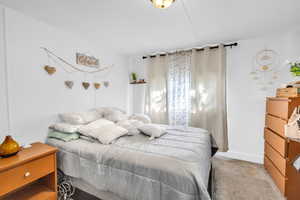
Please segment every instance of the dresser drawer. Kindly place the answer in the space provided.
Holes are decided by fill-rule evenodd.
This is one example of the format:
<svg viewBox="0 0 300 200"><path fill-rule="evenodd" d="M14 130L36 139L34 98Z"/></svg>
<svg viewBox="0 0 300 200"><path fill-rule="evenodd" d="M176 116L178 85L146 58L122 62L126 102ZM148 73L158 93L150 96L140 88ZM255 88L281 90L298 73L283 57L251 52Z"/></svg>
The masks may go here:
<svg viewBox="0 0 300 200"><path fill-rule="evenodd" d="M280 135L284 137L285 137L284 128L284 124L285 126L287 122L284 120L280 119L280 118L269 115L266 115L266 127L270 129Z"/></svg>
<svg viewBox="0 0 300 200"><path fill-rule="evenodd" d="M272 162L275 166L280 172L283 176L287 176L286 175L287 160L280 156L280 154L276 151L269 145L266 142L265 145L265 154Z"/></svg>
<svg viewBox="0 0 300 200"><path fill-rule="evenodd" d="M266 109L267 114L270 114L287 120L290 117L288 116L292 113L289 113L289 99L281 99L277 98L277 99L268 98L267 100Z"/></svg>
<svg viewBox="0 0 300 200"><path fill-rule="evenodd" d="M276 134L270 130L271 129L265 128L264 135L265 141L275 149L282 157L286 158L287 156L287 145L286 140Z"/></svg>
<svg viewBox="0 0 300 200"><path fill-rule="evenodd" d="M0 191L0 196L1 196L7 193L23 186L51 173L55 171L55 157L53 154L42 158L34 160L14 168L1 172L0 175L1 184Z"/></svg>
<svg viewBox="0 0 300 200"><path fill-rule="evenodd" d="M264 161L264 165L267 171L270 175L279 189L283 195L286 195L286 185L287 179L283 176L282 175L273 164L265 155Z"/></svg>

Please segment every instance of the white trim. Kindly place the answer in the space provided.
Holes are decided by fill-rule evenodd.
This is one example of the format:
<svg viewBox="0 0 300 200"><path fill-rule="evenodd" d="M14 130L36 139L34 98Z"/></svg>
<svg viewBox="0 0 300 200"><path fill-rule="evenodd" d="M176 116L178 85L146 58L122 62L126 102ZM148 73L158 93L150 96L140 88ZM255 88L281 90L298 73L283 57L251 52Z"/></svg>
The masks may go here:
<svg viewBox="0 0 300 200"><path fill-rule="evenodd" d="M6 28L6 10L5 8L1 8L3 9L3 30L3 50L4 62L4 66L5 90L6 101L7 121L7 133L8 135L11 134L11 124L10 107L9 90L9 74L8 69L7 52L7 45Z"/></svg>
<svg viewBox="0 0 300 200"><path fill-rule="evenodd" d="M228 158L236 159L255 163L263 164L263 155L247 154L248 153L236 152L232 152L230 151L225 153L219 152L215 155L220 156L222 156Z"/></svg>

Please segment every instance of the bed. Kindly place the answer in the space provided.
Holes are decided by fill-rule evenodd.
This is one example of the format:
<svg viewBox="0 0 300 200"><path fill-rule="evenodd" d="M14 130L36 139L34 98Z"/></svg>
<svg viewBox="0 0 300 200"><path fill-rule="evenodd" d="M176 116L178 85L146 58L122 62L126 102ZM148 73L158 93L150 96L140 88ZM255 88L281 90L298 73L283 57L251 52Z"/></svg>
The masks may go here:
<svg viewBox="0 0 300 200"><path fill-rule="evenodd" d="M90 141L85 139L81 139L68 142L48 138L47 143L58 148L58 168L65 174L71 178L75 187L87 192L103 200L207 200L211 199L208 190L210 177L212 149L212 141L211 136L206 130L195 128L180 128L165 126L167 133L159 138L149 141L149 137L139 134L135 136L128 136L119 138L116 142L110 145L103 145L95 141Z"/></svg>

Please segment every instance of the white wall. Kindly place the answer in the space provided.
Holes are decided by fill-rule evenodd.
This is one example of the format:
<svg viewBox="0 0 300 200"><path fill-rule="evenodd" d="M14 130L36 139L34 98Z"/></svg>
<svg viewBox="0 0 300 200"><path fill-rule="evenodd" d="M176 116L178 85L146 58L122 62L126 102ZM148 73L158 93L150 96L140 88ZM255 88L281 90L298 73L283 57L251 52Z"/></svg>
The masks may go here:
<svg viewBox="0 0 300 200"><path fill-rule="evenodd" d="M4 15L4 7L3 9L0 5L0 98L0 133L2 133L6 131L7 129L7 119L6 115L7 111L6 96L5 87L6 89L5 72L5 67L4 69L5 64L5 60L4 43L4 33L2 30L4 29L3 25Z"/></svg>
<svg viewBox="0 0 300 200"><path fill-rule="evenodd" d="M227 48L227 92L229 143L229 152L221 155L228 156L234 158L262 163L263 159L263 135L265 112L265 97L275 95L275 88L279 88L282 83L286 83L298 79L291 76L287 66L280 65L281 70L279 75L279 80L275 82L271 89L267 91L261 91L259 86L251 79L250 75L253 65L253 58L257 52L265 48L276 50L280 56L281 63L288 59L293 60L300 57L300 49L299 44L300 40L300 36L299 32L295 31L294 32L278 34L245 40L238 41L239 45L231 49ZM131 71L136 72L142 77L145 75L144 68L145 62L139 57L131 57ZM141 103L143 89L138 86L134 86L133 95L136 99L133 103L133 112L142 112Z"/></svg>
<svg viewBox="0 0 300 200"><path fill-rule="evenodd" d="M267 96L274 96L276 92L275 89L286 83L293 81L294 79L289 72L289 68L283 64L287 59L295 59L296 55L300 56L300 52L296 50L297 48L296 38L292 38L290 34L279 34L270 36L239 41L239 46L232 49L228 49L227 62L227 88L228 116L229 142L229 152L223 155L239 159L262 163L264 148L263 132L265 121L265 100ZM268 91L264 91L260 90L261 86L259 85L251 78L250 73L253 66L253 59L257 52L265 48L273 49L280 55L280 69L279 78Z"/></svg>
<svg viewBox="0 0 300 200"><path fill-rule="evenodd" d="M130 85L130 93L128 93L132 96L131 101L132 106L131 109L132 113L143 113L144 109L144 105L145 95L147 85L145 84L132 84L134 85ZM137 74L137 79L144 79L146 78L146 74L145 67L147 60L144 60L140 57L142 56L134 56L129 58L129 73L131 73L133 72ZM130 80L131 78L131 74L130 76Z"/></svg>
<svg viewBox="0 0 300 200"><path fill-rule="evenodd" d="M95 46L81 38L77 37L75 33L70 33L64 32L41 22L35 20L9 8L5 8L5 29L2 22L0 24L1 29L0 38L1 43L0 48L3 48L1 39L4 30L6 34L8 79L10 111L11 115L11 134L22 144L37 141L44 141L47 133L47 128L51 123L57 119L57 114L62 112L83 111L90 109L97 106L115 106L127 110L128 108L128 67L127 59L117 55L109 50L109 47L103 46ZM80 73L68 74L61 68L66 65L49 62L46 55L40 48L43 46L55 51L55 53L73 63L75 63L75 52L89 53L95 56L99 57L101 63L108 65L114 64L114 67L109 72L101 73L97 76ZM102 87L98 90L94 90L92 84L88 90L84 90L81 83L83 81L95 82L110 81L110 86L107 88ZM58 71L50 77L42 67L46 64L54 65ZM64 84L65 80L70 80L74 81L74 86L72 90L66 88ZM1 100L1 119L7 118L2 109L5 109L5 103ZM3 66L1 56L1 96L4 95L2 90ZM1 141L8 132L1 130ZM6 127L2 125L2 120L1 120L1 127Z"/></svg>

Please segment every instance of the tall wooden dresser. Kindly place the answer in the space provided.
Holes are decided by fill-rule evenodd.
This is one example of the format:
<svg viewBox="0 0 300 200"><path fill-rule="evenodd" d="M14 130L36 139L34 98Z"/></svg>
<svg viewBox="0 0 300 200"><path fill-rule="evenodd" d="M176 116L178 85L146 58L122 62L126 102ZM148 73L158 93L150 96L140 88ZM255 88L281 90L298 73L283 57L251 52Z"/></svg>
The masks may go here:
<svg viewBox="0 0 300 200"><path fill-rule="evenodd" d="M266 169L283 195L289 200L300 200L300 173L293 167L293 163L300 155L300 142L286 138L284 131L284 125L286 124L294 109L296 107L300 105L300 97L295 98L267 98L266 107L266 115L264 136L265 140L265 148L264 165Z"/></svg>

